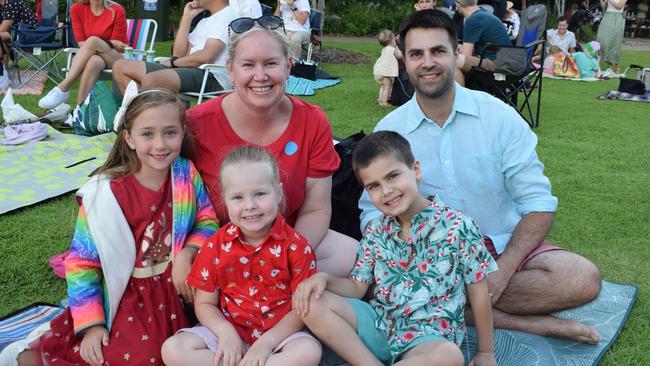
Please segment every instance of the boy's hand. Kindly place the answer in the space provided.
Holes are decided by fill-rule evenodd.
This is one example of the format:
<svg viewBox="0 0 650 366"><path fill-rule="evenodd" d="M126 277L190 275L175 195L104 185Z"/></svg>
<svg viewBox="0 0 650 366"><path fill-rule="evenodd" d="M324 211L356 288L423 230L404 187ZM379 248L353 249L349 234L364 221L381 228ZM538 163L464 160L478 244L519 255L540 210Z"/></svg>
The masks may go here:
<svg viewBox="0 0 650 366"><path fill-rule="evenodd" d="M469 366L496 366L497 364L494 352L477 352L473 359L472 360L468 365Z"/></svg>
<svg viewBox="0 0 650 366"><path fill-rule="evenodd" d="M264 366L268 357L273 353L273 347L269 347L263 342L257 341L250 347L239 364L239 366Z"/></svg>
<svg viewBox="0 0 650 366"><path fill-rule="evenodd" d="M217 335L218 337L218 347L214 359L213 366L235 366L239 365L243 355L243 343L237 332L233 329L226 330Z"/></svg>
<svg viewBox="0 0 650 366"><path fill-rule="evenodd" d="M80 355L83 360L93 366L101 366L104 362L102 350L102 346L107 346L109 341L109 335L107 329L102 325L98 325L92 327L87 330L81 342L80 349Z"/></svg>
<svg viewBox="0 0 650 366"><path fill-rule="evenodd" d="M321 272L313 275L299 284L293 295L292 304L293 302L293 308L299 316L305 316L309 310L309 300L312 294L312 292L317 300L322 295L326 288L327 282L327 273Z"/></svg>
<svg viewBox="0 0 650 366"><path fill-rule="evenodd" d="M191 286L187 284L187 277L189 273L195 256L197 251L195 248L185 247L181 251L174 259L172 270L172 281L178 295L182 296L182 297L186 303L193 303L193 290Z"/></svg>

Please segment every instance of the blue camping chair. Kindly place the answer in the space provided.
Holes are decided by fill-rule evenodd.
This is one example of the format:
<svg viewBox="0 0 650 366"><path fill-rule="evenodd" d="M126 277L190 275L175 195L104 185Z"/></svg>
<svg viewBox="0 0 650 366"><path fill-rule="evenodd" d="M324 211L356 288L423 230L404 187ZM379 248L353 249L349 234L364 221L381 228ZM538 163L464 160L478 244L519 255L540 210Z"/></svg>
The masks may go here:
<svg viewBox="0 0 650 366"><path fill-rule="evenodd" d="M18 23L11 27L11 40L9 44L14 54L14 66L21 88L41 71L47 71L48 78L56 84L63 80L64 75L59 64L59 57L63 52L64 48L68 46L69 15L66 11L64 23L59 24L57 14L58 0L43 0L40 25L34 26L23 23ZM27 80L22 80L18 66L19 60L25 60L28 65L27 70L36 70Z"/></svg>

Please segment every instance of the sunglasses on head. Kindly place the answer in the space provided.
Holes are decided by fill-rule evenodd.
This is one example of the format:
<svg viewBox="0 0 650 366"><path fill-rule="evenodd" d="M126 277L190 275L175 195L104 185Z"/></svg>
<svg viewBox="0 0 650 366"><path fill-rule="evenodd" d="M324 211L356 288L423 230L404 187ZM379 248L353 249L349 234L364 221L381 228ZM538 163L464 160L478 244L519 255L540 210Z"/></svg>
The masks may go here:
<svg viewBox="0 0 650 366"><path fill-rule="evenodd" d="M229 34L232 30L233 33L243 33L251 29L257 23L262 27L271 30L276 29L281 27L285 31L283 19L279 17L272 15L266 15L255 19L254 18L244 17L233 20L229 25Z"/></svg>

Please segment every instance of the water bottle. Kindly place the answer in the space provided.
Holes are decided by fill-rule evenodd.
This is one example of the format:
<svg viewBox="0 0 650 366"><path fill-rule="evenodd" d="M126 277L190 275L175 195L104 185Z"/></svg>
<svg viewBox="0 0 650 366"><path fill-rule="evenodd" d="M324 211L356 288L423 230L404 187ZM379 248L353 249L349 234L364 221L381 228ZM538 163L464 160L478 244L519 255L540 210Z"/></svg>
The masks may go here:
<svg viewBox="0 0 650 366"><path fill-rule="evenodd" d="M133 48L131 47L125 47L124 52L124 58L128 60L132 60L134 58L133 55Z"/></svg>
<svg viewBox="0 0 650 366"><path fill-rule="evenodd" d="M153 63L155 58L155 50L148 50L146 51L145 60L146 62L150 62Z"/></svg>

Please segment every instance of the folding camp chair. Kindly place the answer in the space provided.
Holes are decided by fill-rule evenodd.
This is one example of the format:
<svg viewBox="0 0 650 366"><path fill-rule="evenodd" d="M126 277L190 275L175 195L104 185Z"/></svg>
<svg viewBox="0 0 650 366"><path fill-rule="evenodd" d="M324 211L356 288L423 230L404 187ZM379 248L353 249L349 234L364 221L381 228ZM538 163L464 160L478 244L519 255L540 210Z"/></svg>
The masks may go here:
<svg viewBox="0 0 650 366"><path fill-rule="evenodd" d="M309 19L311 31L310 40L307 50L307 56L306 61L315 63L320 70L320 63L322 55L322 27L323 13L320 11L311 9ZM314 53L314 49L317 49L316 54Z"/></svg>
<svg viewBox="0 0 650 366"><path fill-rule="evenodd" d="M516 46L499 46L492 44L487 44L481 55L481 61L478 67L474 67L468 75L466 82L468 88L486 91L514 107L533 129L539 125L539 119L541 103L543 67L533 64L532 59L537 50L541 53L540 64L544 59L544 53L548 15L546 7L540 4L527 7L522 14L519 34L517 39ZM484 56L487 51L496 52L496 67L494 71L488 71L482 67ZM518 99L519 94L523 97L523 101L519 104ZM537 103L533 104L535 98Z"/></svg>
<svg viewBox="0 0 650 366"><path fill-rule="evenodd" d="M40 25L34 26L22 23L14 24L11 29L11 40L9 44L14 55L14 66L21 88L41 71L47 71L47 77L57 85L64 77L58 62L58 57L68 45L68 14L66 13L64 22L59 26L57 14L58 6L58 0L44 0L41 9L41 20ZM36 71L28 78L22 81L18 64L21 59L28 63L28 68L22 72L32 69Z"/></svg>
<svg viewBox="0 0 650 366"><path fill-rule="evenodd" d="M152 19L127 19L127 39L129 40L129 44L133 49L133 59L144 60L146 52L153 49L158 26L156 21ZM68 54L66 67L65 70L66 74L70 70L73 58L79 50L79 48L68 47L64 51ZM112 77L112 69L106 69L101 72L100 79L103 80L110 80Z"/></svg>

